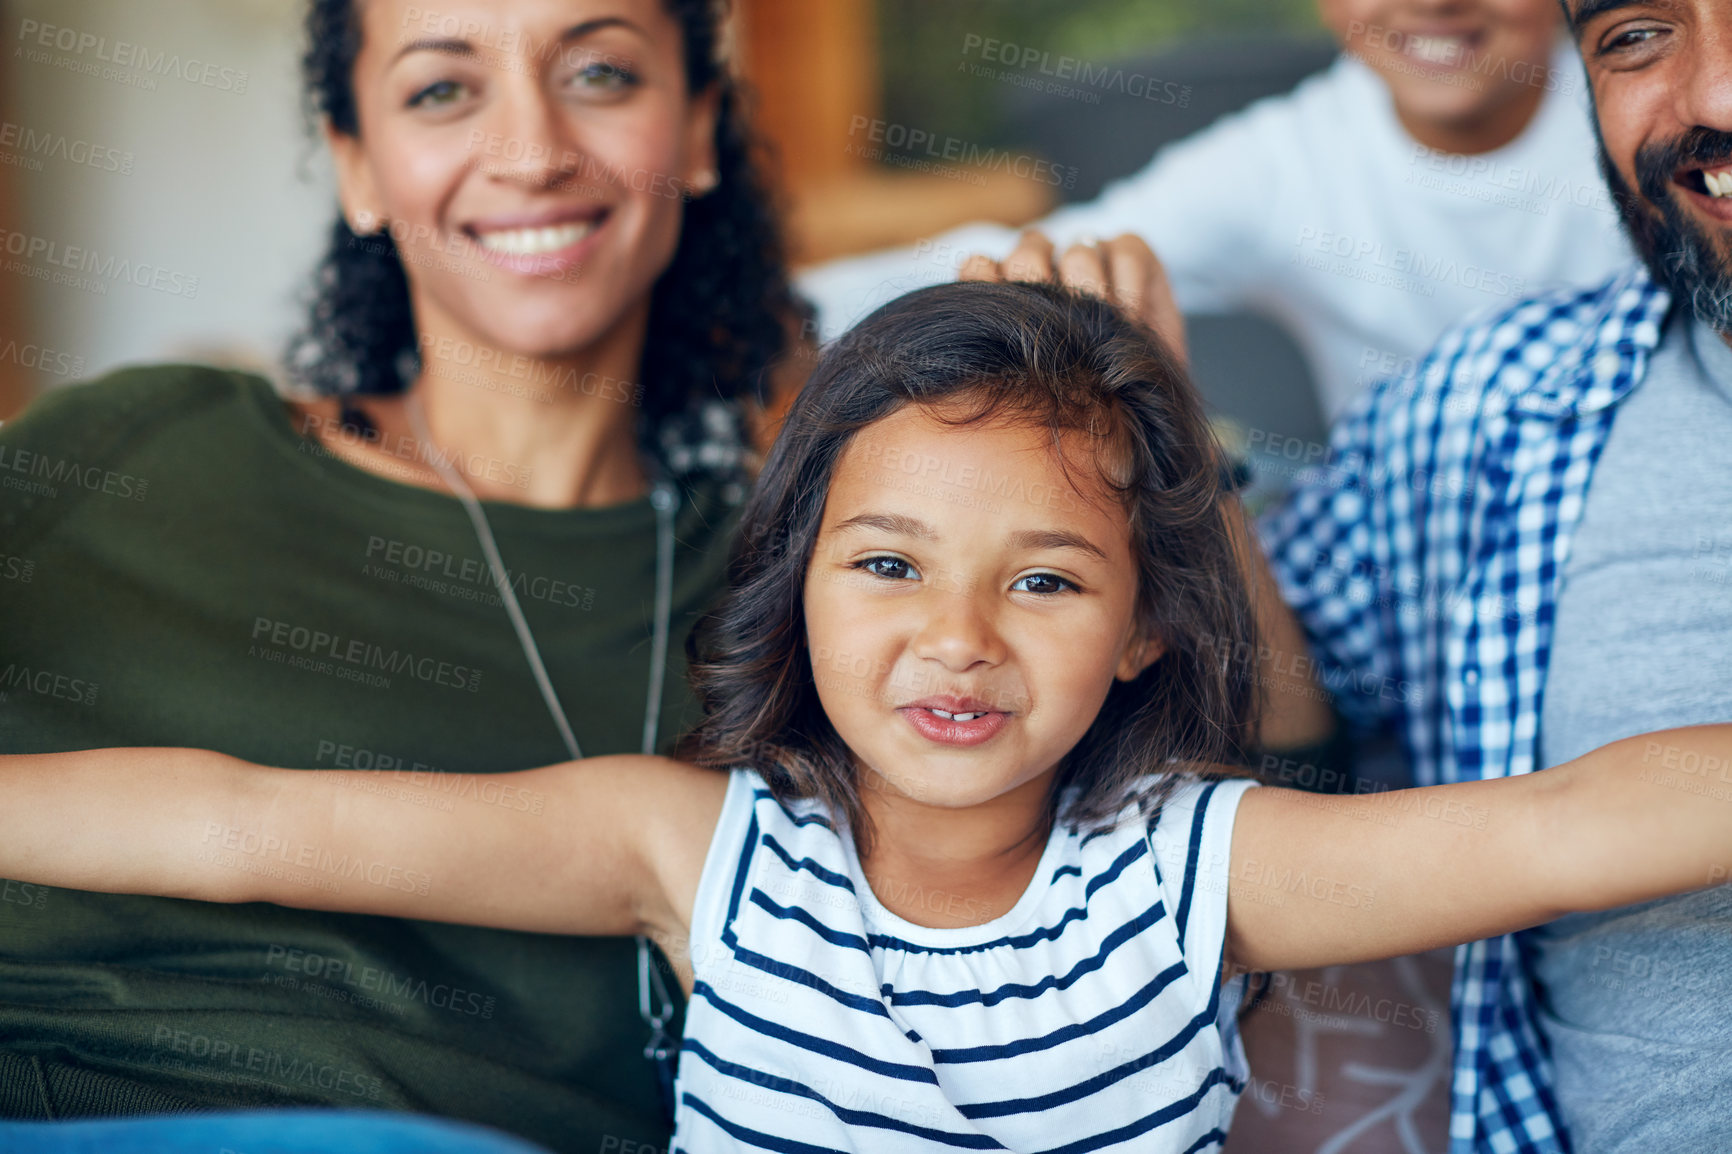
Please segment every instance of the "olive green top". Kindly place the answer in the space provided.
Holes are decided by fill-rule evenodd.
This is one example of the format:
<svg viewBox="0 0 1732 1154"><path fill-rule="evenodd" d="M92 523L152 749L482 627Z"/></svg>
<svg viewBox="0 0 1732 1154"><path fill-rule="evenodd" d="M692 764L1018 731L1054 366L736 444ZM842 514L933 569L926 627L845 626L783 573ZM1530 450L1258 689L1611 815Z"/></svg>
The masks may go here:
<svg viewBox="0 0 1732 1154"><path fill-rule="evenodd" d="M206 747L273 766L357 769L355 785L412 804L456 810L496 804L519 812L526 829L543 820L537 797L514 789L453 793L440 774L514 771L567 757L494 587L470 522L455 499L351 467L300 435L267 381L236 373L176 365L124 371L97 383L55 390L0 431L0 752L38 752L125 745ZM634 945L628 940L558 938L391 919L87 893L0 882L0 1115L58 1117L206 1107L298 1104L409 1109L486 1122L564 1151L666 1143L637 1004ZM616 507L551 511L491 502L486 509L522 607L584 752L637 752L645 713L656 562L656 516L647 498ZM684 637L720 589L735 515L720 480L686 479L678 512L673 631L660 733L662 749L697 718L685 677ZM213 830L206 851L241 869L297 869L314 884L374 869L372 864L305 860ZM418 884L386 873L369 884Z"/></svg>

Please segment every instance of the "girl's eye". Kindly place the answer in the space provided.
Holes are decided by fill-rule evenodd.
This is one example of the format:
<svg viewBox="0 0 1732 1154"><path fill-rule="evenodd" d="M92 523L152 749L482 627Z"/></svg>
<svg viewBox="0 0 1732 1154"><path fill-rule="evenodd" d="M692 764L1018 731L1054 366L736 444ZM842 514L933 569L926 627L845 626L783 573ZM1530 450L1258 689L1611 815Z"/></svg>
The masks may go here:
<svg viewBox="0 0 1732 1154"><path fill-rule="evenodd" d="M1047 595L1056 594L1067 589L1072 590L1076 588L1072 583L1054 575L1045 573L1038 573L1019 578L1011 587L1016 591Z"/></svg>
<svg viewBox="0 0 1732 1154"><path fill-rule="evenodd" d="M454 103L468 92L467 86L458 81L442 80L427 86L412 96L408 102L409 108L430 107L445 107Z"/></svg>
<svg viewBox="0 0 1732 1154"><path fill-rule="evenodd" d="M863 570L875 576L895 581L915 579L919 576L911 564L904 559L892 556L881 556L866 559L855 564L855 568Z"/></svg>
<svg viewBox="0 0 1732 1154"><path fill-rule="evenodd" d="M617 93L633 87L639 82L637 76L624 65L607 61L596 61L579 70L570 81L571 87L587 92L600 93Z"/></svg>

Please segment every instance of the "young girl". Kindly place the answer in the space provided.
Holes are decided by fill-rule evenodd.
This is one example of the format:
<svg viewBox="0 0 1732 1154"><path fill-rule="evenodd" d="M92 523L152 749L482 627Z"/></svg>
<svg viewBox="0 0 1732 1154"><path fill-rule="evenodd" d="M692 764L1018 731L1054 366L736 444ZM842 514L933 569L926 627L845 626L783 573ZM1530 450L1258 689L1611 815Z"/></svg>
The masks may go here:
<svg viewBox="0 0 1732 1154"><path fill-rule="evenodd" d="M1732 756L1732 730L1714 727L1620 743L1541 776L1331 799L1261 787L1224 769L1245 747L1260 690L1241 670L1257 644L1213 447L1195 397L1158 343L1104 304L1040 286L975 284L932 288L885 306L829 354L798 401L747 511L730 585L695 666L708 717L689 745L690 761L613 756L474 780L474 796L539 797L535 811L478 801L449 812L371 790L366 775L259 768L216 753L126 749L0 759L0 874L47 885L383 914L564 934L651 934L670 948L690 998L678 1084L677 1147L687 1150L1206 1150L1221 1143L1246 1074L1233 1025L1240 973L1400 954L1712 883L1732 860L1732 809L1703 804L1642 767Z"/></svg>

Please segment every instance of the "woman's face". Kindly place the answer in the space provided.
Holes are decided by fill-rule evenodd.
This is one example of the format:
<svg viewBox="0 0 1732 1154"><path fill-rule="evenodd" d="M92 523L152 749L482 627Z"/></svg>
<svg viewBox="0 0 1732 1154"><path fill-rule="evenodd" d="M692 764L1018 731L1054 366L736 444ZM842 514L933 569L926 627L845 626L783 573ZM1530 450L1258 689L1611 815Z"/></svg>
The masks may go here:
<svg viewBox="0 0 1732 1154"><path fill-rule="evenodd" d="M359 136L331 135L345 213L359 233L388 227L404 262L422 338L455 337L516 355L554 358L578 352L647 314L648 295L678 247L686 190L714 168L715 93L687 93L681 28L659 0L442 0L417 5L398 0L359 0L364 42L354 70Z"/></svg>

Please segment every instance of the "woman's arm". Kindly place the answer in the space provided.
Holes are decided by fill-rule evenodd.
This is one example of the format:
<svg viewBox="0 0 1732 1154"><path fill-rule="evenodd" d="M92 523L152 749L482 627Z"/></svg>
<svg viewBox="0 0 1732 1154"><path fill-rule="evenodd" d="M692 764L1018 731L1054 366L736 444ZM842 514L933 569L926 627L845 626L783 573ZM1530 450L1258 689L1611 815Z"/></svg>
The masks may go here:
<svg viewBox="0 0 1732 1154"><path fill-rule="evenodd" d="M1356 796L1319 796L1266 788L1247 792L1236 817L1230 863L1228 948L1230 964L1253 971L1291 969L1395 956L1509 932L1574 912L1617 907L1725 882L1732 864L1732 801L1708 798L1687 789L1704 765L1732 772L1732 724L1673 730L1619 741L1554 769L1511 778Z"/></svg>
<svg viewBox="0 0 1732 1154"><path fill-rule="evenodd" d="M727 784L725 776L652 756L607 757L500 775L440 775L425 796L364 773L268 769L208 751L176 749L111 749L57 754L0 757L0 876L77 889L231 902L263 901L300 908L397 916L542 932L577 934L681 933Z"/></svg>

